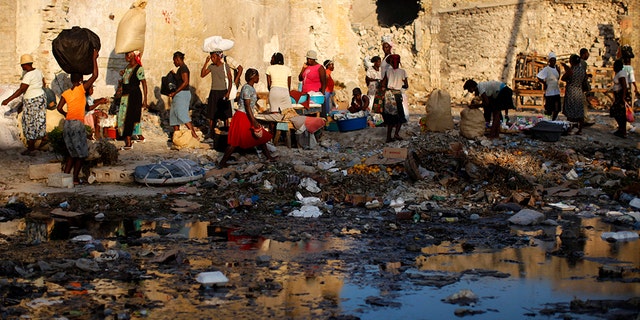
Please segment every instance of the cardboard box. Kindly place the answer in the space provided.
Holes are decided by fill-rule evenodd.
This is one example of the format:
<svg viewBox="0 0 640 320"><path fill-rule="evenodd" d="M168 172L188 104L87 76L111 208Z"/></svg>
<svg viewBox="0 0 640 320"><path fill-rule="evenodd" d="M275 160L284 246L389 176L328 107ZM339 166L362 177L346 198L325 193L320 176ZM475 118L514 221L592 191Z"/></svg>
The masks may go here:
<svg viewBox="0 0 640 320"><path fill-rule="evenodd" d="M408 149L406 148L384 148L383 151L383 156L384 158L397 159L405 160L407 157L408 153Z"/></svg>
<svg viewBox="0 0 640 320"><path fill-rule="evenodd" d="M47 163L43 164L36 164L30 165L28 169L29 177L32 180L47 179L50 174L57 173L62 173L62 168L61 163Z"/></svg>
<svg viewBox="0 0 640 320"><path fill-rule="evenodd" d="M407 159L408 153L408 148L390 148L388 147L383 149L383 152L381 156L373 157L368 158L365 162L366 165L376 165L374 164L383 165L390 165L399 163L403 162Z"/></svg>
<svg viewBox="0 0 640 320"><path fill-rule="evenodd" d="M49 187L68 188L73 188L74 186L73 181L73 177L71 174L61 173L52 173L54 174L49 174L47 180L47 184Z"/></svg>

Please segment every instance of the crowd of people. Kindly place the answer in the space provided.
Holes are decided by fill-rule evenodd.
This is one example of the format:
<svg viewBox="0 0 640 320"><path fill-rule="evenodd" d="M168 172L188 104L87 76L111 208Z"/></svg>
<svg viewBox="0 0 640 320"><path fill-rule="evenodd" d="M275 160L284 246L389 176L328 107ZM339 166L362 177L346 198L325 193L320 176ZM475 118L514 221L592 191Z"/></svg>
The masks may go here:
<svg viewBox="0 0 640 320"><path fill-rule="evenodd" d="M200 78L210 77L211 83L206 109L208 124L206 139L213 137L220 123L228 132L227 141L228 147L218 165L225 166L235 149L260 147L269 161L275 160L266 145L271 139L274 126L262 127L265 122L273 124L282 120L284 111L293 109L292 99L297 102L302 96L314 93L324 97L319 117L326 118L335 110L333 73L335 66L333 60L329 59L320 64L317 51L309 50L305 56L306 60L297 76L301 86L292 91L292 70L286 64L283 53L275 52L265 73L268 91L268 109L260 108L254 85L260 81L260 73L251 67L244 74L245 83L239 90L243 67L221 50L215 50L208 54L201 69ZM386 35L382 41L382 56L375 56L368 61L365 79L366 94L358 87L353 89L351 102L347 107L348 112L380 113L386 127L386 143L404 139L400 134L402 125L407 122L404 91L408 89L408 74L401 66L401 57L393 52L393 42ZM552 52L548 55L548 64L536 76L544 87L545 114L555 121L562 112L577 129L576 134L581 134L584 127L592 122L587 113L585 94L589 91L589 76L587 72L589 50L582 48L579 54L570 55L569 64L562 63L563 70L559 67L556 54ZM87 152L85 123L95 130L96 137L100 137L99 120L101 112L92 112L97 106L109 102L108 98L92 99L93 83L97 77L97 50L94 55L94 71L88 80L83 80L82 74L70 74L72 87L63 93L56 109L65 116L64 137L69 154L64 172L73 171L74 181L79 182L78 171ZM141 137L140 126L142 109L147 108L147 83L139 52L133 51L125 54L126 67L120 72L121 78L114 98L117 105L117 132L125 143L121 150L132 150L134 137ZM24 107L22 127L28 146L22 155L34 155L36 141L46 138L46 119L47 97L43 89L46 85L42 72L33 67L33 57L24 54L20 59L23 75L20 87L1 104L5 104L22 95ZM499 135L501 123L509 121L508 111L514 109L513 90L503 81L477 81L470 79L463 84L463 89L481 98L485 120L489 129L488 137L496 139ZM177 51L173 55L176 82L174 90L167 94L170 99L169 124L175 133L184 124L194 139L200 139L190 117L190 72L183 52ZM627 107L632 101L632 93L639 94L630 62L634 55L629 47L613 65L615 73L613 80L614 101L609 114L616 120L619 129L613 134L622 138L626 137ZM564 82L564 98L561 98L560 80Z"/></svg>
<svg viewBox="0 0 640 320"><path fill-rule="evenodd" d="M591 92L590 79L591 75L587 73L588 67L589 49L581 48L578 54L570 55L569 64L562 63L563 72L557 64L557 55L553 52L549 53L546 66L538 72L537 77L543 86L545 103L544 108L545 115L549 116L552 121L556 121L561 112L565 115L566 119L573 124L572 128L578 129L572 134L581 135L585 126L592 125L595 121L588 115L588 105L587 96ZM481 98L486 123L490 128L488 138L498 138L501 124L509 121L508 111L515 108L513 101L513 91L506 83L499 81L491 81L477 82L471 78L463 84L463 89ZM619 59L615 60L613 67L615 74L613 81L613 85L610 89L614 96L614 100L610 110L610 115L617 122L618 128L613 134L621 138L626 138L627 128L627 109L631 108L632 102L631 86L635 88L634 95L639 96L633 69L629 62L634 56L630 47L622 47ZM564 99L561 98L560 80L564 82ZM504 110L505 116L501 116Z"/></svg>

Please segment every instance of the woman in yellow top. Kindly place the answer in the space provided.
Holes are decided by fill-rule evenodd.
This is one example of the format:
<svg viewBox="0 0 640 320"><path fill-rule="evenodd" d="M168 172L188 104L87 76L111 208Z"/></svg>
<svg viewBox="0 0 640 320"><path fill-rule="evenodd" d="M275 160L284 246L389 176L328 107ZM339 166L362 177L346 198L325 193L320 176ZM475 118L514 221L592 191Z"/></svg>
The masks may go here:
<svg viewBox="0 0 640 320"><path fill-rule="evenodd" d="M85 109L87 109L86 97L85 93L90 89L98 76L98 68L97 63L98 51L94 49L93 56L93 72L91 76L88 80L83 82L83 78L82 74L76 73L71 74L72 87L63 92L57 107L58 112L65 116L65 120L63 130L63 135L66 146L69 153L64 168L64 173L70 173L73 167L73 178L74 184L80 184L79 173L84 160L88 155L87 134L84 123ZM65 112L63 108L66 103L68 106Z"/></svg>

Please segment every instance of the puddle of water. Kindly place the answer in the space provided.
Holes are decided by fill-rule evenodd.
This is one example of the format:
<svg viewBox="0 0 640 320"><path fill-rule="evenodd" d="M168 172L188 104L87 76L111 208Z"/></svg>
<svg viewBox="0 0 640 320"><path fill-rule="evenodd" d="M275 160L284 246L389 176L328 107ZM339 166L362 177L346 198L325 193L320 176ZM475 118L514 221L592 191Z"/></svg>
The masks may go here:
<svg viewBox="0 0 640 320"><path fill-rule="evenodd" d="M320 260L318 265L300 265L299 258L313 253L344 250L355 244L348 237L292 242L284 242L238 234L233 230L198 221L149 221L135 220L106 223L87 221L79 226L57 221L45 228L50 239L67 239L73 235L73 230L88 230L96 238L107 238L119 235L138 235L142 237L175 236L192 239L208 238L213 242L227 242L246 254L245 261L254 261L259 256L268 254L275 263L268 268L248 268L241 262L224 266L231 285L222 288L204 289L188 274L167 274L154 270L147 270L155 278L132 283L101 279L91 282L99 298L108 306L123 302L126 296L142 296L141 304L151 302L152 307L145 311L149 318L178 318L183 315L193 318L210 316L213 308L220 315L242 314L248 317L262 318L266 315L282 318L326 318L323 309L334 314L349 314L368 319L449 319L460 306L444 303L443 299L463 289L471 289L481 300L470 309L488 311L484 314L474 315L473 319L520 318L530 312L543 319L538 312L545 304L570 301L574 299L626 299L640 296L639 284L597 280L599 268L604 263L636 267L640 266L640 241L610 243L600 238L602 232L617 231L616 227L593 219L583 219L581 227L573 231L586 237L584 242L561 239L561 227L550 227L532 232L514 229L514 233L529 237L534 246L496 250L478 250L468 253L458 244L445 243L422 249L422 257L416 259L416 266L404 272L425 275L440 273L457 273L471 269L486 269L510 274L509 278L499 278L464 275L455 283L438 288L423 285L411 280L397 281L390 290L388 275L398 270L398 262L387 260L384 272L377 266L364 266L352 279L349 272L356 272L339 260ZM215 253L203 250L189 257L192 271L205 271L216 265ZM0 222L0 234L13 234L30 229L27 221ZM372 296L398 303L401 307L380 307L367 304L366 299ZM583 259L570 259L549 254L558 250L583 251ZM286 270L304 270L293 274ZM581 319L592 318L580 314Z"/></svg>

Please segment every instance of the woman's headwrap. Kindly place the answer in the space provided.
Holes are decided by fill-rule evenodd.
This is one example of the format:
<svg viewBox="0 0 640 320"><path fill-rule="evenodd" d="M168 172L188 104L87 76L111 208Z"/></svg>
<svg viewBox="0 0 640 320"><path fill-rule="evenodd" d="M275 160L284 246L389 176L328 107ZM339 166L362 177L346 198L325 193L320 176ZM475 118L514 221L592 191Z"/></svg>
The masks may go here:
<svg viewBox="0 0 640 320"><path fill-rule="evenodd" d="M140 51L136 50L134 51L132 51L133 56L135 60L138 65L142 66L141 58L141 54Z"/></svg>
<svg viewBox="0 0 640 320"><path fill-rule="evenodd" d="M384 35L386 36L382 36L382 42L383 44L386 43L390 45L392 47L394 46L392 40L392 36L390 35Z"/></svg>
<svg viewBox="0 0 640 320"><path fill-rule="evenodd" d="M245 73L245 81L248 82L251 78L259 73L256 69L252 68L249 68Z"/></svg>

